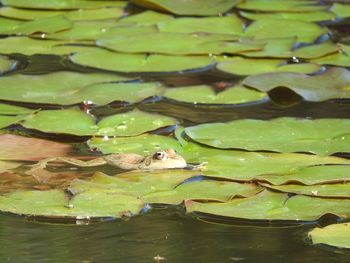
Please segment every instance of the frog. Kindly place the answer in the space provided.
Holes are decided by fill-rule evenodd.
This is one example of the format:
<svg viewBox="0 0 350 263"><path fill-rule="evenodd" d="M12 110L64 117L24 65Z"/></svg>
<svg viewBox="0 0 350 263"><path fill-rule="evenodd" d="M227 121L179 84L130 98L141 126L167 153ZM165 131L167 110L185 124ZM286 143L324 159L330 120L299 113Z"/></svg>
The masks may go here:
<svg viewBox="0 0 350 263"><path fill-rule="evenodd" d="M62 162L71 164L76 166L83 167L91 167L103 165L107 164L113 166L117 167L124 170L151 170L174 169L180 169L203 170L207 162L203 162L197 165L187 164L186 160L173 149L167 149L158 151L149 155L143 156L138 154L132 153L121 153L111 154L99 157L92 160L86 161L79 160L74 158L64 157L53 157L44 159L33 165L31 167L26 173L29 174L33 174L34 171L40 169L45 169L49 162Z"/></svg>

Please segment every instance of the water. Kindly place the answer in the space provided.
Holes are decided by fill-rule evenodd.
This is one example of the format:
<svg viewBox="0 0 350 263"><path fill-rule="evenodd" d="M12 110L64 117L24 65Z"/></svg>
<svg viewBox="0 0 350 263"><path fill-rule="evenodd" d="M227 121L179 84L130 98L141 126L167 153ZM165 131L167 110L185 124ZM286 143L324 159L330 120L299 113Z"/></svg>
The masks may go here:
<svg viewBox="0 0 350 263"><path fill-rule="evenodd" d="M312 226L305 225L290 227L263 227L211 224L184 215L174 209L163 210L161 209L132 219L128 221L112 221L79 226L71 225L31 222L18 217L6 216L0 216L0 245L0 262L78 262L82 263L97 262L157 262L156 256L166 258L158 262L319 262L323 263L336 262L349 262L349 255L336 253L328 249L322 249L316 246L311 246L306 238L307 232Z"/></svg>

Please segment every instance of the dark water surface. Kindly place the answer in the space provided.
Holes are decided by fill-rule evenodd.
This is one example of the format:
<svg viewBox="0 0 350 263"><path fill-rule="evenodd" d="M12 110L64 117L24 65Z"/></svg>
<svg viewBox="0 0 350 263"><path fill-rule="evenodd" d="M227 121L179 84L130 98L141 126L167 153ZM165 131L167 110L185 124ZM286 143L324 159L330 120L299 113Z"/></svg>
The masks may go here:
<svg viewBox="0 0 350 263"><path fill-rule="evenodd" d="M162 210L157 210L144 215L133 218L128 221L117 221L103 222L86 225L71 225L31 222L19 217L8 216L4 215L0 216L0 262L80 262L84 263L95 262L157 262L155 256L164 257L159 262L317 262L349 262L349 255L341 254L309 244L305 234L313 226L309 225L289 227L264 227L209 224L191 217L187 217L176 211Z"/></svg>

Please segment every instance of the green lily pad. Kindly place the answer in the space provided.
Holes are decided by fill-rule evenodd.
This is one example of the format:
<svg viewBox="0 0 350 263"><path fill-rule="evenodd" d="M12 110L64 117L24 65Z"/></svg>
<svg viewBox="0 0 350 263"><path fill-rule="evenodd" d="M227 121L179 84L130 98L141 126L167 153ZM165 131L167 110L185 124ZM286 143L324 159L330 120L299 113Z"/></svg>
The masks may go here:
<svg viewBox="0 0 350 263"><path fill-rule="evenodd" d="M194 86L175 88L167 88L163 94L164 97L175 100L183 102L193 103L195 104L199 103L206 104L234 104L245 103L262 100L267 98L267 95L264 93L238 86L236 87L228 88L216 94L213 89L209 86L203 85L198 86Z"/></svg>
<svg viewBox="0 0 350 263"><path fill-rule="evenodd" d="M2 100L27 102L34 103L72 104L88 100L96 99L96 102L104 102L97 89L104 86L98 86L94 89L94 84L109 82L114 82L128 80L129 78L116 75L101 73L89 73L67 72L63 71L61 72L55 72L43 75L23 75L19 74L8 76L0 77L0 96ZM109 84L105 84L107 88L101 89L103 90L111 92ZM124 84L111 84L112 86L116 85L122 87ZM130 88L131 85L125 84L124 88ZM105 99L105 101L111 102L110 97ZM118 95L113 98L121 98ZM60 81L64 78L64 82ZM149 87L153 85L149 83ZM149 91L145 91L146 95Z"/></svg>
<svg viewBox="0 0 350 263"><path fill-rule="evenodd" d="M113 38L102 39L97 41L97 45L119 52L132 53L149 53L172 54L178 55L191 54L206 54L237 53L249 50L260 50L263 48L263 44L250 41L238 40L236 36L216 34L194 33L195 34L179 33L171 33L161 32L159 33L136 34L123 36L123 35L113 37Z"/></svg>
<svg viewBox="0 0 350 263"><path fill-rule="evenodd" d="M332 68L321 74L314 76L310 76L299 73L279 72L256 75L247 77L242 83L248 86L252 87L261 91L266 92L278 87L287 87L304 98L309 101L322 101L330 99L350 98L350 92L349 88L350 80L350 73L348 70L340 68Z"/></svg>
<svg viewBox="0 0 350 263"><path fill-rule="evenodd" d="M104 29L103 28L101 33L96 37L99 38L104 39L113 38L116 36L122 35L127 36L125 35L140 34L154 33L159 31L155 25L136 25L124 24L118 23L118 25ZM88 33L88 28L87 31Z"/></svg>
<svg viewBox="0 0 350 263"><path fill-rule="evenodd" d="M90 9L83 9L67 11L42 10L34 10L24 9L9 7L2 7L0 10L0 15L4 17L25 20L32 20L46 17L55 16L61 15L72 21L93 20L102 20L107 19L118 18L123 15L123 9L119 7L110 8Z"/></svg>
<svg viewBox="0 0 350 263"><path fill-rule="evenodd" d="M6 104L0 104L0 115L15 115L30 114L34 112L35 112L35 110L22 107Z"/></svg>
<svg viewBox="0 0 350 263"><path fill-rule="evenodd" d="M156 55L134 54L121 54L101 49L96 49L95 51L85 52L79 52L70 57L71 61L77 64L102 69L120 72L171 72L191 70L198 70L202 68L206 69L214 65L212 57L206 56L176 56Z"/></svg>
<svg viewBox="0 0 350 263"><path fill-rule="evenodd" d="M185 202L187 212L198 212L228 217L255 220L282 220L305 221L313 221L317 220L326 214L333 214L341 218L346 218L350 216L348 208L350 204L350 200L334 199L326 199L303 196L296 196L289 198L287 194L276 193L265 190L259 194L251 197L235 199L229 202L223 203L202 203L190 201Z"/></svg>
<svg viewBox="0 0 350 263"><path fill-rule="evenodd" d="M341 183L339 184L332 184L312 185L308 186L302 185L296 185L292 184L275 186L276 185L263 184L261 185L269 189L287 193L292 193L305 195L312 196L322 197L343 198L349 198L350 196L349 192L350 188L350 183Z"/></svg>
<svg viewBox="0 0 350 263"><path fill-rule="evenodd" d="M245 1L238 4L237 7L238 9L251 10L269 12L267 11L274 12L279 12L283 11L288 12L310 12L327 9L327 6L318 5L319 3L315 1L288 0L285 0L282 2L278 0L248 0L250 1Z"/></svg>
<svg viewBox="0 0 350 263"><path fill-rule="evenodd" d="M313 23L295 20L273 19L261 19L254 22L246 29L245 34L246 36L253 37L256 39L281 38L288 37L297 37L299 42L313 42L319 37L327 32L327 30ZM301 27L304 30L300 30Z"/></svg>
<svg viewBox="0 0 350 263"><path fill-rule="evenodd" d="M176 205L181 203L185 200L203 200L218 201L223 202L228 201L235 197L245 197L252 196L263 190L262 189L253 184L243 184L232 182L219 181L209 180L204 180L202 181L198 181L181 184L174 189L169 191L159 191L143 196L143 200L147 203L155 203Z"/></svg>
<svg viewBox="0 0 350 263"><path fill-rule="evenodd" d="M111 176L98 172L94 174L90 181L76 180L72 182L69 188L73 194L78 194L92 190L113 190L137 197L142 197L148 194L153 193L171 190L184 181L198 174L198 171L183 170L175 169L168 169L170 170L148 171L135 171L119 174L116 176Z"/></svg>
<svg viewBox="0 0 350 263"><path fill-rule="evenodd" d="M117 114L103 118L98 124L98 131L95 135L110 136L132 136L139 135L146 132L158 129L163 127L175 125L177 123L176 119L162 115L143 112L135 109L135 110L129 112Z"/></svg>
<svg viewBox="0 0 350 263"><path fill-rule="evenodd" d="M295 72L308 74L319 71L322 67L318 64L310 63L286 64L286 60L276 59L258 59L235 57L237 58L228 59L218 63L217 66L218 69L224 72L236 75L252 75L265 73L278 71L279 72Z"/></svg>
<svg viewBox="0 0 350 263"><path fill-rule="evenodd" d="M169 19L163 22L156 23L158 28L160 32L166 32L189 33L204 32L208 33L225 34L234 34L238 35L243 33L244 25L242 21L235 15L228 16L217 17L195 18L183 18Z"/></svg>
<svg viewBox="0 0 350 263"><path fill-rule="evenodd" d="M44 0L35 0L31 1L21 0L1 0L1 3L5 6L9 6L21 8L35 9L54 10L68 10L72 9L91 8L114 7L123 7L128 3L125 1L99 1L77 0L52 0L48 1Z"/></svg>
<svg viewBox="0 0 350 263"><path fill-rule="evenodd" d="M17 62L8 58L4 56L0 56L0 74L5 73L3 72L7 72L11 70L16 66Z"/></svg>
<svg viewBox="0 0 350 263"><path fill-rule="evenodd" d="M92 135L97 133L98 128L94 119L90 115L86 114L77 108L69 108L71 109L53 110L45 110L41 111L36 114L31 116L25 120L25 121L22 125L27 128L31 129L35 129L44 132L53 133L74 134L72 135L85 136ZM69 125L67 125L67 120L69 120Z"/></svg>
<svg viewBox="0 0 350 263"><path fill-rule="evenodd" d="M350 242L349 244L350 236L350 224L348 223L345 223L341 224L332 224L327 226L323 228L315 228L308 233L308 234L311 239L313 244L324 244L335 247L349 249L350 247Z"/></svg>
<svg viewBox="0 0 350 263"><path fill-rule="evenodd" d="M180 1L164 0L133 0L130 2L149 8L166 11L176 14L181 15L197 15L202 16L219 15L228 11L236 5L240 1L236 0L191 0L184 2Z"/></svg>
<svg viewBox="0 0 350 263"><path fill-rule="evenodd" d="M27 115L9 116L5 116L1 115L0 118L0 129L5 128L13 124L19 123L21 121L27 118Z"/></svg>
<svg viewBox="0 0 350 263"><path fill-rule="evenodd" d="M203 124L186 128L185 131L189 137L197 142L214 147L225 149L234 148L256 151L264 150L282 152L309 152L321 155L327 155L338 152L348 152L350 148L350 121L346 119L319 119L315 120L287 118L279 118L270 120L257 120L251 119L239 120L226 123L215 123Z"/></svg>
<svg viewBox="0 0 350 263"><path fill-rule="evenodd" d="M350 47L349 45L339 44L340 48L341 46L341 50L339 53L330 55L316 59L313 59L312 62L313 62L324 65L332 65L344 67L350 67Z"/></svg>
<svg viewBox="0 0 350 263"><path fill-rule="evenodd" d="M80 219L98 217L113 217L117 218L122 217L125 213L130 214L138 214L144 205L142 201L130 195L124 195L120 193L111 191L87 191L76 196L70 201L63 191L57 190L51 190L49 191L21 191L12 193L4 196L0 196L0 211L29 216L56 217L63 217Z"/></svg>
<svg viewBox="0 0 350 263"><path fill-rule="evenodd" d="M328 11L303 12L287 12L265 13L257 13L241 11L239 14L244 17L251 20L270 19L286 19L303 21L308 22L314 22L325 21L334 20L336 17L335 13Z"/></svg>
<svg viewBox="0 0 350 263"><path fill-rule="evenodd" d="M160 22L161 22L174 19L173 18L173 16L157 12L150 10L146 10L146 11L139 13L127 16L121 19L119 22L124 23L130 23L140 25L154 25Z"/></svg>
<svg viewBox="0 0 350 263"><path fill-rule="evenodd" d="M0 30L0 34L11 35L29 35L35 33L52 33L72 28L73 24L71 21L62 16L56 16L40 18L30 21L26 21L19 24L10 29Z"/></svg>
<svg viewBox="0 0 350 263"><path fill-rule="evenodd" d="M338 17L345 18L350 17L350 6L346 4L336 3L334 3L331 8L330 10L335 13Z"/></svg>
<svg viewBox="0 0 350 263"><path fill-rule="evenodd" d="M96 148L100 151L105 154L116 153L134 153L143 155L151 153L161 149L166 149L171 148L177 151L181 151L181 146L174 138L170 137L153 134L142 134L142 135L130 137L110 138L104 138L94 137L88 141L90 148Z"/></svg>
<svg viewBox="0 0 350 263"><path fill-rule="evenodd" d="M310 185L330 183L337 183L346 182L350 181L350 177L349 175L350 169L350 165L315 165L317 166L302 167L299 169L295 167L294 171L284 172L277 174L272 173L268 174L263 174L255 179L262 181L266 181L274 185L280 185L295 182L301 183L305 185Z"/></svg>

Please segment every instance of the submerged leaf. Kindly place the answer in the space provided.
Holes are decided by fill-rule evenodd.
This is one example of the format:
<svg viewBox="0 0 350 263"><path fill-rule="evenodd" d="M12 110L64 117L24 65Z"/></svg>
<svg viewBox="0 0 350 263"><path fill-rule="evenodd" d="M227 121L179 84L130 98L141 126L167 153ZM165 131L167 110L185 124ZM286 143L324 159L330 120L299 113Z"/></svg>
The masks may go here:
<svg viewBox="0 0 350 263"><path fill-rule="evenodd" d="M238 86L225 89L225 90L218 93L215 93L213 89L210 86L202 85L200 86L194 86L175 88L167 88L163 94L163 96L167 98L172 99L183 102L187 102L197 104L197 103L210 104L235 104L246 103L263 100L267 98L267 95L264 93L242 87Z"/></svg>
<svg viewBox="0 0 350 263"><path fill-rule="evenodd" d="M332 224L327 226L323 228L315 228L308 233L308 234L311 239L313 244L324 244L335 247L342 248L350 249L350 224L348 223L344 223L342 224Z"/></svg>
<svg viewBox="0 0 350 263"><path fill-rule="evenodd" d="M236 0L192 0L186 1L160 0L132 0L132 2L146 7L151 8L163 10L176 14L181 15L199 15L203 16L210 15L219 15L228 11L236 5L240 1Z"/></svg>
<svg viewBox="0 0 350 263"><path fill-rule="evenodd" d="M350 98L350 91L349 87L350 83L350 73L348 70L340 68L332 68L319 75L311 76L299 73L279 72L250 76L243 80L243 84L252 87L261 91L266 92L278 87L287 87L304 98L309 101L322 101L330 99Z"/></svg>
<svg viewBox="0 0 350 263"><path fill-rule="evenodd" d="M185 129L186 134L192 139L200 143L219 148L227 149L232 148L244 149L251 151L259 151L264 150L282 152L309 152L322 155L327 155L338 152L348 152L350 148L350 121L346 119L318 119L314 120L306 119L282 118L268 120L257 120L251 119L239 120L226 123L215 123L203 124L191 127Z"/></svg>
<svg viewBox="0 0 350 263"><path fill-rule="evenodd" d="M214 60L208 56L176 56L156 55L134 54L122 54L101 49L96 49L95 51L85 52L80 52L70 57L71 61L78 64L95 68L121 72L174 72L178 71L201 70L207 69L213 66Z"/></svg>

